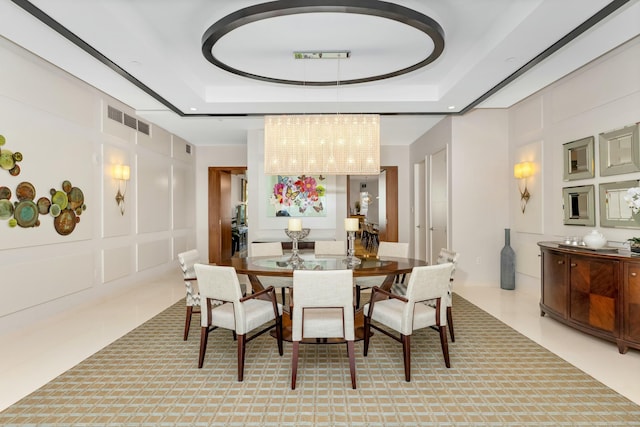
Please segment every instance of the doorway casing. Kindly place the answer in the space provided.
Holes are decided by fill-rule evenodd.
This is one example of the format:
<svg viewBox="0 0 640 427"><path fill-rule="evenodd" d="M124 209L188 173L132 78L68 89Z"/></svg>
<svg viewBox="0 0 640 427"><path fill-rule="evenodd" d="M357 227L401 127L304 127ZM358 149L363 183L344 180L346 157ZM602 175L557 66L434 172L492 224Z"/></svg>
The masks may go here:
<svg viewBox="0 0 640 427"><path fill-rule="evenodd" d="M231 194L231 175L245 174L248 167L208 167L208 243L209 263L219 263L224 259L230 258L232 253L232 217Z"/></svg>

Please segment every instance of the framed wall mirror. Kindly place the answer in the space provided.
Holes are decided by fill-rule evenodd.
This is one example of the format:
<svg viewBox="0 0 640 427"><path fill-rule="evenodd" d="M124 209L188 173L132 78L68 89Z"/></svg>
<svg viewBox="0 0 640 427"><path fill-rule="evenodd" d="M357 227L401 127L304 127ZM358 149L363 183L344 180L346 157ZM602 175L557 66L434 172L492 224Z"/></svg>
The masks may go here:
<svg viewBox="0 0 640 427"><path fill-rule="evenodd" d="M616 130L599 134L600 176L607 176L640 171L640 154L639 125L636 124Z"/></svg>
<svg viewBox="0 0 640 427"><path fill-rule="evenodd" d="M566 181L580 179L590 178L594 177L594 137L590 136L582 139L563 144L564 172L563 179Z"/></svg>
<svg viewBox="0 0 640 427"><path fill-rule="evenodd" d="M636 222L631 210L624 198L627 194L628 189L639 185L639 180L629 180L629 181L605 183L599 185L600 224L603 227L640 228L640 223Z"/></svg>
<svg viewBox="0 0 640 427"><path fill-rule="evenodd" d="M564 212L564 224L568 225L595 226L595 189L594 185L567 187L563 188Z"/></svg>

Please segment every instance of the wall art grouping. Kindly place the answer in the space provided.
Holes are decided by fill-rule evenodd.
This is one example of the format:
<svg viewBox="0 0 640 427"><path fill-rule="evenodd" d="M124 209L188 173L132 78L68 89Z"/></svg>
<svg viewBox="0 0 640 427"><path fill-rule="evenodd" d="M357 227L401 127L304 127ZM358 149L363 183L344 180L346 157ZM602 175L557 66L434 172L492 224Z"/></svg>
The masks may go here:
<svg viewBox="0 0 640 427"><path fill-rule="evenodd" d="M80 215L87 209L83 191L78 187L74 187L69 180L64 180L60 189L53 188L49 189L49 197L43 196L38 198L36 188L32 183L25 181L19 183L13 192L8 186L0 186L0 220L8 220L9 227L17 227L28 228L40 226L42 217L49 215L53 218L53 224L57 234L66 235L72 233L80 219ZM20 168L16 163L22 160L22 155L18 152L12 152L0 148L0 167L10 172L11 176L17 176L20 172ZM0 134L0 147L5 144L6 138ZM11 201L13 195L17 200Z"/></svg>
<svg viewBox="0 0 640 427"><path fill-rule="evenodd" d="M326 178L321 175L317 176L309 176L305 175L297 176L270 176L267 188L269 189L268 199L269 203L268 216L318 217L322 217L326 216L326 187L323 182Z"/></svg>
<svg viewBox="0 0 640 427"><path fill-rule="evenodd" d="M597 195L595 184L582 185L563 188L564 206L564 225L578 225L595 226L596 201L599 197L600 227L640 228L640 208L636 206L634 197L640 193L640 181L635 177L626 177L621 181L598 183L599 191ZM640 124L636 123L599 134L599 176L604 177L640 172ZM595 138L590 136L578 140L563 144L564 160L564 180L568 181L594 178L596 174L595 149Z"/></svg>
<svg viewBox="0 0 640 427"><path fill-rule="evenodd" d="M8 171L11 176L15 176L19 175L21 170L20 167L17 163L23 161L23 155L19 152L13 152L6 149L2 149L6 142L6 137L0 134L0 168Z"/></svg>

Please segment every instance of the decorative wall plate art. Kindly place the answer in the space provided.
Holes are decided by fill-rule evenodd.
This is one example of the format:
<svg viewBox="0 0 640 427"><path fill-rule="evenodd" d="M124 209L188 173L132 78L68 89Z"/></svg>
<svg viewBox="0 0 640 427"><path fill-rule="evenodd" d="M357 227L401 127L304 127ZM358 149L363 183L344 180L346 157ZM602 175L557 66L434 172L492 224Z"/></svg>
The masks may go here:
<svg viewBox="0 0 640 427"><path fill-rule="evenodd" d="M23 228L36 227L40 225L40 215L52 215L55 230L61 235L68 235L73 231L80 220L80 216L86 209L84 194L80 187L73 187L70 181L66 180L62 183L63 190L58 190L54 188L50 189L51 200L47 197L41 197L36 200L36 190L33 184L29 182L20 182L16 188L15 195L18 201L11 202L12 191L7 187L0 187L0 220L7 220L10 227L19 226Z"/></svg>
<svg viewBox="0 0 640 427"><path fill-rule="evenodd" d="M14 213L14 217L17 221L17 225L24 228L32 227L41 225L38 219L39 213L37 205L31 200L24 200L17 203Z"/></svg>
<svg viewBox="0 0 640 427"><path fill-rule="evenodd" d="M56 191L55 189L51 189L50 192L52 196L52 200L51 198L53 204L57 204L60 208L64 210L67 207L68 203L68 198L67 194L63 191Z"/></svg>
<svg viewBox="0 0 640 427"><path fill-rule="evenodd" d="M12 194L11 190L7 187L6 186L2 186L1 188L0 186L0 199L7 199L7 200L11 198Z"/></svg>
<svg viewBox="0 0 640 427"><path fill-rule="evenodd" d="M36 191L34 185L29 182L21 182L16 188L16 196L19 201L30 200L34 200L36 196Z"/></svg>
<svg viewBox="0 0 640 427"><path fill-rule="evenodd" d="M309 176L305 175L297 176L278 176L269 176L269 207L268 212L269 216L321 217L326 215L326 188L323 182L325 178L321 176Z"/></svg>
<svg viewBox="0 0 640 427"><path fill-rule="evenodd" d="M84 202L84 192L78 187L74 187L69 180L62 181L62 190L57 190L53 188L50 190L51 198L51 205L48 212L54 217L54 229L61 235L67 235L74 231L76 225L80 220L80 216L86 209Z"/></svg>
<svg viewBox="0 0 640 427"><path fill-rule="evenodd" d="M12 217L14 211L14 207L10 200L4 199L0 199L0 219L2 220L6 220Z"/></svg>
<svg viewBox="0 0 640 427"><path fill-rule="evenodd" d="M23 160L23 155L19 152L13 152L9 150L1 148L6 142L6 138L0 134L0 168L9 171L10 175L15 176L19 175L21 170L19 165L17 163Z"/></svg>
<svg viewBox="0 0 640 427"><path fill-rule="evenodd" d="M79 207L81 210L84 203L84 195L81 189L77 187L71 187L67 192L68 198L68 202L69 209L76 210L76 214Z"/></svg>
<svg viewBox="0 0 640 427"><path fill-rule="evenodd" d="M51 202L49 199L45 197L40 197L37 202L38 210L41 215L45 215L49 213Z"/></svg>
<svg viewBox="0 0 640 427"><path fill-rule="evenodd" d="M70 209L64 209L54 220L54 226L56 231L61 235L67 235L71 233L75 228L76 224L79 220L74 211Z"/></svg>
<svg viewBox="0 0 640 427"><path fill-rule="evenodd" d="M52 204L50 207L50 212L51 216L55 218L56 217L60 215L61 211L61 210L60 206L56 204Z"/></svg>

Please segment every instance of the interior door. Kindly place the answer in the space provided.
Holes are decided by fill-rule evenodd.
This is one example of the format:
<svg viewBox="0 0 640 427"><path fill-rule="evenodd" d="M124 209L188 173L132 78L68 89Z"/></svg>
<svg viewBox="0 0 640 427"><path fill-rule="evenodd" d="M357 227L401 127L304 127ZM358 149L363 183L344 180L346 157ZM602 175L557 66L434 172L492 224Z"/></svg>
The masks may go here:
<svg viewBox="0 0 640 427"><path fill-rule="evenodd" d="M378 221L379 237L380 241L387 241L387 225L388 219L386 206L387 194L387 181L386 170L382 170L378 178Z"/></svg>
<svg viewBox="0 0 640 427"><path fill-rule="evenodd" d="M430 227L429 232L430 247L429 248L430 264L435 264L441 248L448 248L448 195L447 162L447 151L446 148L429 156L429 182L428 189Z"/></svg>
<svg viewBox="0 0 640 427"><path fill-rule="evenodd" d="M385 234L379 236L380 240L392 242L397 242L399 237L398 222L398 166L382 166L380 170L384 170L385 180L384 190L385 196L379 195L382 200L386 213L384 218L385 228ZM351 192L354 185L359 189L358 181L361 177L347 177L347 206L352 206L354 201L351 197ZM359 191L354 190L354 197L359 197ZM377 222L383 222L381 219Z"/></svg>
<svg viewBox="0 0 640 427"><path fill-rule="evenodd" d="M222 171L220 174L220 188L221 202L219 206L220 212L221 259L229 259L232 255L232 215L231 192L231 173L227 171Z"/></svg>
<svg viewBox="0 0 640 427"><path fill-rule="evenodd" d="M426 177L425 172L426 159L424 161L414 164L414 203L413 208L414 218L414 258L426 261L426 242L427 238L426 213L426 185L425 181Z"/></svg>
<svg viewBox="0 0 640 427"><path fill-rule="evenodd" d="M231 258L232 236L231 231L232 225L233 207L231 201L231 174L242 174L246 172L246 167L208 167L209 187L208 207L209 263L220 263L222 259Z"/></svg>

